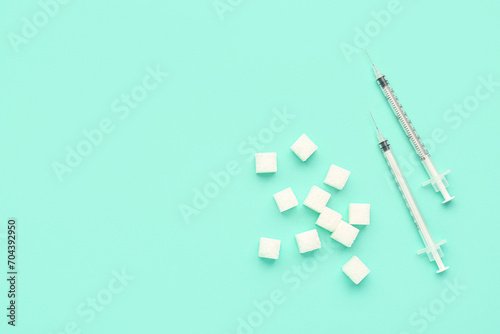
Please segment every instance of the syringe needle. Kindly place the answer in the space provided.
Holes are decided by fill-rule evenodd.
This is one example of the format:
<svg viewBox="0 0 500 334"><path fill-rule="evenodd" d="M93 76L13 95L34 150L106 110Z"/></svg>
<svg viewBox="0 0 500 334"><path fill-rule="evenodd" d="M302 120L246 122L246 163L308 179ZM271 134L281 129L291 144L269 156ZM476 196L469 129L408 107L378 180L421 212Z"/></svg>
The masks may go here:
<svg viewBox="0 0 500 334"><path fill-rule="evenodd" d="M369 111L370 115L374 123L377 130L378 130L378 126L377 126L373 116L370 110Z"/></svg>
<svg viewBox="0 0 500 334"><path fill-rule="evenodd" d="M379 141L379 143L383 142L385 139L385 138L381 133L378 127L370 110L369 111L370 115L375 125L377 133L377 137Z"/></svg>
<svg viewBox="0 0 500 334"><path fill-rule="evenodd" d="M383 75L374 64L366 49L365 50L365 51L372 65L375 75L377 79L383 76Z"/></svg>
<svg viewBox="0 0 500 334"><path fill-rule="evenodd" d="M366 49L363 51L365 51L369 59L373 66L375 66L372 60L371 59L371 58L368 53Z"/></svg>

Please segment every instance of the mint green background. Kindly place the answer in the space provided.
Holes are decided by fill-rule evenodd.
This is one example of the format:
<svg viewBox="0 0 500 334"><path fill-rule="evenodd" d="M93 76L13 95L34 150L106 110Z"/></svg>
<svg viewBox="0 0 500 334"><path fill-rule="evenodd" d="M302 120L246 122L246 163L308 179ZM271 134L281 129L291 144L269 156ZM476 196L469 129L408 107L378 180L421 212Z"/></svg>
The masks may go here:
<svg viewBox="0 0 500 334"><path fill-rule="evenodd" d="M428 178L420 164L406 165L407 178L437 240L447 238L444 260L451 270L436 276L434 264L414 253L423 246L376 143L374 129L367 111L371 110L402 164L415 155L377 86L366 55L358 53L348 63L339 46L343 42L352 44L356 30L373 20L370 12L387 8L388 1L341 2L243 1L221 20L210 1L70 1L16 54L7 39L8 32L20 33L23 17L30 17L39 10L38 3L7 0L0 5L1 109L1 233L5 232L7 217L19 219L19 270L18 327L10 328L2 311L1 331L24 333L62 333L69 322L76 321L82 333L237 333L238 317L246 319L256 310L254 302L269 298L272 290L282 291L284 299L253 333L448 333L495 333L500 307L498 221L498 136L494 134L500 100L499 88L455 128L443 118L445 111L474 93L481 76L499 80L499 2L401 1L402 11L366 45L374 61L388 77L423 138L431 138L433 130L442 129L447 139L431 148L439 169L451 168L449 192L458 197L448 206L441 205L440 195L419 185ZM329 206L345 215L350 202L366 202L372 204L371 225L363 228L350 250L331 240L325 230L318 231L323 245L316 255L326 255L324 262L314 262L315 254L299 255L293 235L315 227L316 214L302 205L280 215L271 195L291 185L301 204L313 184L332 192ZM274 110L285 107L296 117L262 149L278 153L278 174L260 177L254 173L254 163L238 152L238 146L270 124ZM63 182L59 182L50 164L64 161L66 145L74 147L84 138L80 131L97 127L102 118L112 118L115 129ZM187 225L178 209L181 204L192 204L193 192L211 181L209 173L223 170L228 162L236 160L242 171ZM146 67L158 65L170 75L124 121L111 111L111 103L143 81ZM89 297L95 297L122 268L135 277L89 324L76 308ZM438 316L421 324L421 309L438 305L447 280L467 287ZM353 254L359 256L373 272L357 287L341 271L341 267ZM339 192L321 183L332 162L352 171L345 189ZM307 163L300 162L288 148L304 132L320 147ZM260 236L282 239L280 258L273 263L256 257ZM312 265L317 265L295 291L284 278L294 266ZM6 308L6 281L0 280L1 310ZM0 263L6 258L5 239L0 239ZM410 321L416 313L419 325Z"/></svg>

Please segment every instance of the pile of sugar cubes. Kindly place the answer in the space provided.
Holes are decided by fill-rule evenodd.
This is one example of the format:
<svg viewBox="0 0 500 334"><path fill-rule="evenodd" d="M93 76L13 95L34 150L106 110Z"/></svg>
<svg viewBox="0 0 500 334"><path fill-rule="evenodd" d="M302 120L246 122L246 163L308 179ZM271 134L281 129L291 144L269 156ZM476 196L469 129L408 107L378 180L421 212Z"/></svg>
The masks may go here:
<svg viewBox="0 0 500 334"><path fill-rule="evenodd" d="M326 206L332 194L316 186L313 186L302 204L319 214L315 224L331 233L332 239L347 247L351 247L356 239L360 230L352 225L370 225L370 204L350 203L348 222L344 221L341 214ZM360 283L370 272L368 268L357 256L353 256L342 267L342 271L356 284ZM321 242L316 228L295 235L296 242L300 253L307 253L321 248ZM339 190L343 189L350 175L350 171L332 164L329 169L323 183ZM290 148L304 163L319 147L305 134L302 134ZM277 153L255 153L256 173L277 173ZM281 243L281 240L262 237L260 240L258 257L278 260ZM299 205L291 186L274 194L273 196L279 211L283 212Z"/></svg>

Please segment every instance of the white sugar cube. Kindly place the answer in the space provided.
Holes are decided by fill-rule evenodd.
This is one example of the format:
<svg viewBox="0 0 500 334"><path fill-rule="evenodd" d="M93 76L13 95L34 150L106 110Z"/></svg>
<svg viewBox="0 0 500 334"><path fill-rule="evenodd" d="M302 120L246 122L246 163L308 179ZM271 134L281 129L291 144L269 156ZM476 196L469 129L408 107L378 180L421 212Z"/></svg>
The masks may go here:
<svg viewBox="0 0 500 334"><path fill-rule="evenodd" d="M291 149L302 161L306 161L317 149L318 148L314 142L312 142L306 134L302 134L294 143L291 147Z"/></svg>
<svg viewBox="0 0 500 334"><path fill-rule="evenodd" d="M337 226L334 232L332 233L331 238L339 242L347 247L351 247L359 232L359 229L343 221L341 221Z"/></svg>
<svg viewBox="0 0 500 334"><path fill-rule="evenodd" d="M342 217L342 215L334 210L327 207L326 206L320 214L315 224L331 232L333 232L341 221Z"/></svg>
<svg viewBox="0 0 500 334"><path fill-rule="evenodd" d="M274 194L273 196L278 207L281 213L282 212L283 212L294 207L298 205L298 201L290 187L279 192Z"/></svg>
<svg viewBox="0 0 500 334"><path fill-rule="evenodd" d="M324 181L324 183L335 188L339 190L343 189L349 177L350 173L351 172L347 170L332 164L330 167L326 177Z"/></svg>
<svg viewBox="0 0 500 334"><path fill-rule="evenodd" d="M349 206L349 223L352 225L369 225L370 223L370 204L352 203Z"/></svg>
<svg viewBox="0 0 500 334"><path fill-rule="evenodd" d="M276 239L261 237L259 245L259 251L258 256L262 258L277 259L278 259L279 255L281 241Z"/></svg>
<svg viewBox="0 0 500 334"><path fill-rule="evenodd" d="M316 186L313 186L310 191L303 203L306 206L315 211L319 213L321 213L325 207L331 196L331 194L320 188Z"/></svg>
<svg viewBox="0 0 500 334"><path fill-rule="evenodd" d="M359 284L370 272L369 268L356 256L354 256L349 260L342 266L342 270L355 284Z"/></svg>
<svg viewBox="0 0 500 334"><path fill-rule="evenodd" d="M316 229L315 229L304 232L295 235L296 240L299 250L300 253L304 253L312 251L321 248L321 244L318 233Z"/></svg>
<svg viewBox="0 0 500 334"><path fill-rule="evenodd" d="M277 156L275 152L271 152L273 153L256 153L255 155L256 173L273 173L277 172Z"/></svg>

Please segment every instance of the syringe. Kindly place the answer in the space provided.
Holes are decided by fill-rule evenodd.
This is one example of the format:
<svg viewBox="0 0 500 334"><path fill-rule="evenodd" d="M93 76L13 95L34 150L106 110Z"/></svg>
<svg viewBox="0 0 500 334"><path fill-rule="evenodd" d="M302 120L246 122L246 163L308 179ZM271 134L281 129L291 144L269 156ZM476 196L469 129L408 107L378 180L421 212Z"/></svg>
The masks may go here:
<svg viewBox="0 0 500 334"><path fill-rule="evenodd" d="M438 273L443 272L450 267L445 267L441 259L444 255L440 247L442 244L447 243L445 239L437 243L435 241L430 232L426 222L416 202L414 197L394 155L393 154L388 141L380 132L372 116L376 128L379 145L390 168L395 181L397 184L404 200L419 232L425 246L425 248L417 252L417 254L427 253L430 261L435 261L438 266Z"/></svg>
<svg viewBox="0 0 500 334"><path fill-rule="evenodd" d="M394 113L398 119L412 145L423 164L430 178L430 179L422 184L422 186L432 184L436 192L440 191L445 200L441 203L447 203L456 197L451 197L446 188L449 184L444 176L452 171L448 169L441 174L435 165L423 143L416 131L406 112L404 110L402 106L385 76L376 67L367 53L371 63L372 63L377 82L385 96Z"/></svg>

